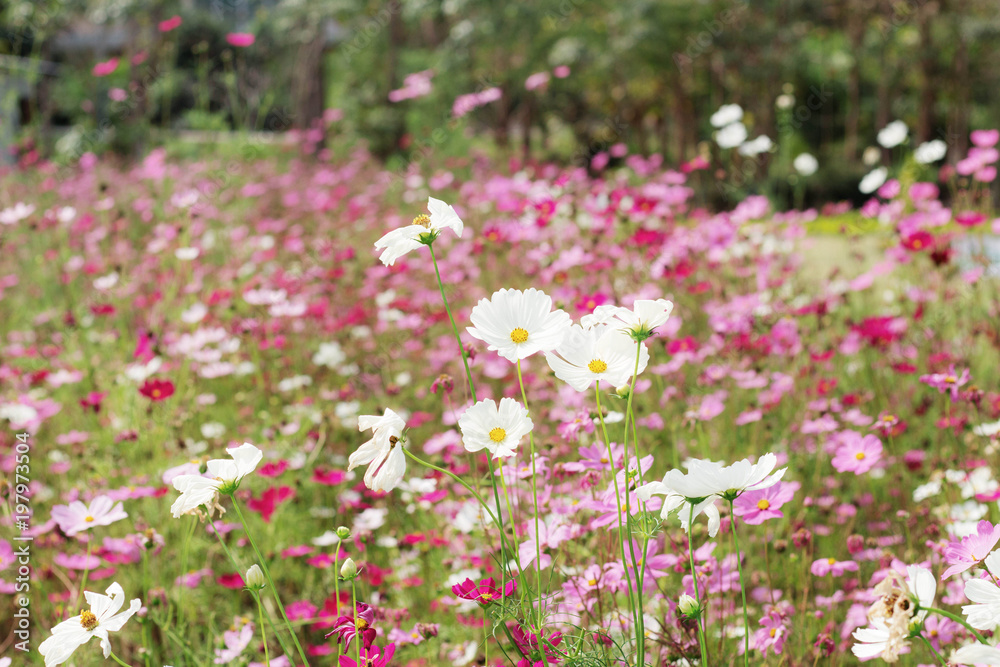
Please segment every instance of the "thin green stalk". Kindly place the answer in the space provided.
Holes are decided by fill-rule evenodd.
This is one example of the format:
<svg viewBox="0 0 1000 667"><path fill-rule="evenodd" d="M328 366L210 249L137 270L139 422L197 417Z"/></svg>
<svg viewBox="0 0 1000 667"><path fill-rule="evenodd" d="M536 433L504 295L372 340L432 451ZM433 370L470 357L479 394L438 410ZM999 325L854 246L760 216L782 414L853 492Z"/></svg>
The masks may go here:
<svg viewBox="0 0 1000 667"><path fill-rule="evenodd" d="M257 546L253 538L248 525L242 513L234 495L231 498L238 517L243 525L245 532L271 588L272 594L286 626L291 635L300 657L305 666L309 667L308 660L295 632L291 626L289 620L279 596L277 588L274 583L270 573L266 561Z"/></svg>
<svg viewBox="0 0 1000 667"><path fill-rule="evenodd" d="M334 573L335 598L337 607L337 611L339 615L340 596L339 595L339 573L340 571L339 556L341 540L338 538L334 558L335 558ZM335 665L339 663L340 651L340 643L335 641L336 653L334 660Z"/></svg>
<svg viewBox="0 0 1000 667"><path fill-rule="evenodd" d="M988 644L985 638L962 617L938 608L922 606L918 606L918 611L921 610L936 614L957 622L964 626L980 643Z"/></svg>
<svg viewBox="0 0 1000 667"><path fill-rule="evenodd" d="M262 606L258 592L252 592L253 596L257 604L258 609L262 636L265 656L265 666L270 667L268 648L265 625L265 620Z"/></svg>
<svg viewBox="0 0 1000 667"><path fill-rule="evenodd" d="M90 569L89 564L89 560L91 555L92 543L92 538L89 538L87 544L86 561L85 565L86 565L80 586L77 595L77 604L79 605L81 599L85 599L84 593L88 578Z"/></svg>
<svg viewBox="0 0 1000 667"><path fill-rule="evenodd" d="M637 341L637 350L634 369L627 401L623 447L625 482L626 488L625 497L626 523L628 531L628 543L634 574L636 578L636 621L637 625L636 636L638 655L638 665L644 665L644 648L645 633L643 611L643 598L641 580L632 537L633 533L630 504L628 464L629 460L628 449L628 437L630 417L632 413L632 403L641 357L642 343ZM641 478L641 463L637 446L636 453L637 467ZM614 461L610 460L613 474L614 472ZM645 546L642 554L645 558Z"/></svg>
<svg viewBox="0 0 1000 667"><path fill-rule="evenodd" d="M109 657L111 658L120 665L122 665L125 667L130 667L132 666L127 663L126 663L121 660L115 655L113 651L109 653Z"/></svg>
<svg viewBox="0 0 1000 667"><path fill-rule="evenodd" d="M537 486L537 473L533 431L529 431L529 436L531 463L532 467L532 475L531 480L534 514L535 541L536 555L535 561L536 565L536 581L538 602L537 619L537 631L540 638L542 634L542 604L541 571L540 534ZM528 411L528 404L521 369L520 358L516 365L518 380L524 407ZM543 651L543 664L548 664Z"/></svg>
<svg viewBox="0 0 1000 667"><path fill-rule="evenodd" d="M188 561L190 541L199 523L197 519L193 519L190 528L186 533L184 542L182 548L182 560L181 577L187 574ZM178 592L178 619L177 623L178 627L182 627L182 622L184 618L185 607L183 603L183 599L185 587L181 586Z"/></svg>
<svg viewBox="0 0 1000 667"><path fill-rule="evenodd" d="M923 642L931 653L941 665L947 667L947 663L939 653L935 650L933 646L928 639L921 634L917 635Z"/></svg>
<svg viewBox="0 0 1000 667"><path fill-rule="evenodd" d="M356 589L356 577L351 579L352 599L352 615L355 620L355 624L357 627L357 612ZM355 639L356 657L356 665L359 667L362 665L360 655L362 636L360 633L356 633L354 639Z"/></svg>
<svg viewBox="0 0 1000 667"><path fill-rule="evenodd" d="M701 652L701 665L708 665L707 648L705 637L704 616L702 612L702 608L693 553L693 535L694 503L689 503L688 543L689 559L694 589L696 602L699 612L698 621L698 630L699 644Z"/></svg>
<svg viewBox="0 0 1000 667"><path fill-rule="evenodd" d="M626 566L627 558L623 535L621 495L616 473L614 467L613 453L607 432L600 400L600 380L595 382L595 393L596 407L611 467L618 517L618 539L624 573L626 578L629 606L634 626L638 630L639 624L637 615L641 613L641 609L637 609L632 590L632 582Z"/></svg>
<svg viewBox="0 0 1000 667"><path fill-rule="evenodd" d="M227 556L234 567L234 571L238 573L242 571L240 566L226 544L213 521L210 518L209 523L216 535L218 540ZM285 655L291 655L291 651L285 641L276 630L275 634L280 644Z"/></svg>
<svg viewBox="0 0 1000 667"><path fill-rule="evenodd" d="M745 641L744 662L745 667L749 667L749 648L750 629L745 589L745 585L742 570L741 554L737 535L735 515L733 511L733 501L730 499L730 521L731 529L737 554L737 560L742 598L744 622L744 637Z"/></svg>
<svg viewBox="0 0 1000 667"><path fill-rule="evenodd" d="M408 449L404 447L403 450L404 454L410 458L416 463L446 475L463 486L477 499L487 512L496 525L499 525L497 517L492 512L478 493L469 484L453 473L447 470L430 463L416 456Z"/></svg>

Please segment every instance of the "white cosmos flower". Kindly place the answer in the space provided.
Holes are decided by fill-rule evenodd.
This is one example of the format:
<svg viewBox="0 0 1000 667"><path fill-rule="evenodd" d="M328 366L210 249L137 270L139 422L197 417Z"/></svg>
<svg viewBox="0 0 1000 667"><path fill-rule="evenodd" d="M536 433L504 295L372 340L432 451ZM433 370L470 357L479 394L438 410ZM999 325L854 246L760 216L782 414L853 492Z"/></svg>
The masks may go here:
<svg viewBox="0 0 1000 667"><path fill-rule="evenodd" d="M819 166L818 161L814 156L808 153L801 153L793 161L793 167L799 174L805 177L811 176L817 171Z"/></svg>
<svg viewBox="0 0 1000 667"><path fill-rule="evenodd" d="M765 135L761 135L750 141L744 143L738 148L738 154L751 157L770 151L774 145L771 139Z"/></svg>
<svg viewBox="0 0 1000 667"><path fill-rule="evenodd" d="M861 181L859 185L859 191L865 194L870 194L876 190L886 181L888 174L887 168L882 167L878 167L869 172Z"/></svg>
<svg viewBox="0 0 1000 667"><path fill-rule="evenodd" d="M748 134L746 127L740 122L734 122L727 125L716 132L715 139L720 148L727 149L738 147L746 141Z"/></svg>
<svg viewBox="0 0 1000 667"><path fill-rule="evenodd" d="M175 519L204 505L212 506L218 493L233 493L245 476L253 472L262 458L262 452L249 442L238 447L226 450L233 460L220 459L207 461L208 476L196 475L181 475L173 479L173 486L181 493L170 509Z"/></svg>
<svg viewBox="0 0 1000 667"><path fill-rule="evenodd" d="M772 453L766 453L758 459L758 463L752 464L747 458L728 466L722 467L712 474L710 483L718 486L717 494L728 500L733 499L747 491L758 490L768 488L778 483L786 471L787 467L774 472L777 462L777 457Z"/></svg>
<svg viewBox="0 0 1000 667"><path fill-rule="evenodd" d="M587 329L574 324L562 344L554 352L545 354L548 363L557 377L579 392L587 391L596 381L604 382L605 386L618 387L628 383L636 369L636 344L620 330L605 325ZM640 344L638 374L645 370L649 357L648 350Z"/></svg>
<svg viewBox="0 0 1000 667"><path fill-rule="evenodd" d="M926 609L933 605L938 581L928 569L915 565L906 567L906 580L895 570L890 570L882 581L873 589L877 597L869 609L867 615L871 624L868 628L859 629L852 635L857 641L851 651L858 657L864 659L879 657L889 663L897 662L900 654L905 652L909 644L908 640L913 625L921 623L928 613Z"/></svg>
<svg viewBox="0 0 1000 667"><path fill-rule="evenodd" d="M314 364L334 368L338 368L346 359L346 355L340 345L336 341L327 343L321 343L318 351L313 355L312 360Z"/></svg>
<svg viewBox="0 0 1000 667"><path fill-rule="evenodd" d="M744 111L739 104L723 104L710 118L710 122L713 127L720 128L742 120Z"/></svg>
<svg viewBox="0 0 1000 667"><path fill-rule="evenodd" d="M903 121L897 120L890 123L884 128L878 132L877 137L878 143L885 148L890 149L899 145L905 141L909 130Z"/></svg>
<svg viewBox="0 0 1000 667"><path fill-rule="evenodd" d="M892 637L889 629L884 622L878 621L867 627L856 630L852 635L856 642L851 648L855 656L863 660L882 656L886 650Z"/></svg>
<svg viewBox="0 0 1000 667"><path fill-rule="evenodd" d="M597 307L594 312L581 318L581 325L586 329L605 324L610 324L629 334L633 340L643 340L653 334L657 328L666 323L673 309L673 302L664 299L654 300L635 300L632 310L612 305L602 305Z"/></svg>
<svg viewBox="0 0 1000 667"><path fill-rule="evenodd" d="M980 436L989 437L1000 435L1000 421L990 423L985 423L973 428L973 433Z"/></svg>
<svg viewBox="0 0 1000 667"><path fill-rule="evenodd" d="M35 210L35 206L19 202L12 207L4 209L0 212L0 224L7 225L12 225L30 216Z"/></svg>
<svg viewBox="0 0 1000 667"><path fill-rule="evenodd" d="M502 289L494 293L490 299L483 299L471 310L470 319L474 326L466 328L470 335L487 343L489 350L498 352L500 356L512 362L516 362L538 352L549 352L557 348L563 341L569 329L571 318L565 311L559 310L552 311L552 299L540 290L531 288L527 290Z"/></svg>
<svg viewBox="0 0 1000 667"><path fill-rule="evenodd" d="M949 660L949 665L977 665L1000 666L1000 649L989 646L979 643L975 643L960 648L953 652Z"/></svg>
<svg viewBox="0 0 1000 667"><path fill-rule="evenodd" d="M1000 590L994 582L984 579L970 579L965 584L965 595L973 604L963 606L962 610L971 626L980 630L993 630L1000 622ZM991 556L998 553L996 550Z"/></svg>
<svg viewBox="0 0 1000 667"><path fill-rule="evenodd" d="M83 592L90 609L60 623L52 629L52 636L41 643L38 650L44 658L46 667L54 667L67 661L77 649L95 636L99 638L105 659L109 657L111 650L109 633L117 631L142 607L139 599L131 600L128 610L118 613L125 601L124 591L118 583L114 583L106 590L107 596L88 591Z"/></svg>
<svg viewBox="0 0 1000 667"><path fill-rule="evenodd" d="M380 259L385 266L392 266L396 260L409 252L434 241L443 229L448 228L453 230L458 237L462 236L464 224L451 205L429 196L428 203L429 215L423 214L416 217L411 225L391 231L375 242L375 248L381 250Z"/></svg>
<svg viewBox="0 0 1000 667"><path fill-rule="evenodd" d="M947 144L942 140L936 139L921 144L914 152L914 158L917 163L922 164L929 164L937 161L943 158L947 151Z"/></svg>
<svg viewBox="0 0 1000 667"><path fill-rule="evenodd" d="M383 416L371 415L358 416L358 426L360 431L373 430L373 438L364 443L348 458L348 471L362 465L369 465L364 477L365 486L375 491L389 491L396 487L401 481L406 469L406 456L403 449L402 431L405 427L405 419L390 409L386 409Z"/></svg>
<svg viewBox="0 0 1000 667"><path fill-rule="evenodd" d="M665 481L653 482L641 486L636 489L636 495L645 502L649 501L652 495L661 495L666 496L660 510L661 520L667 520L671 513L676 509L678 518L685 531L690 531L690 521L704 513L708 521L708 529L710 537L716 537L721 525L721 517L718 509L715 504L717 497L713 495L698 502L693 502L670 487Z"/></svg>
<svg viewBox="0 0 1000 667"><path fill-rule="evenodd" d="M459 419L458 424L462 433L465 449L470 452L477 452L487 448L494 459L513 456L520 440L532 430L533 424L526 409L514 399L506 397L501 399L499 406L492 399L485 399L468 408Z"/></svg>

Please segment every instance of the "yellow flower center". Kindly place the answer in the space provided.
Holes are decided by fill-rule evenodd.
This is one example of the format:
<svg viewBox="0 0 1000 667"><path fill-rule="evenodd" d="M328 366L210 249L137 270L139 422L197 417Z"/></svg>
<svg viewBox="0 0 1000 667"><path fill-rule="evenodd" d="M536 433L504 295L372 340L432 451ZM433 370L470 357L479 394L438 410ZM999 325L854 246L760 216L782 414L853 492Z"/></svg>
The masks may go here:
<svg viewBox="0 0 1000 667"><path fill-rule="evenodd" d="M86 610L81 613L80 620L81 625L85 630L90 631L97 627L98 623L96 615L91 610Z"/></svg>
<svg viewBox="0 0 1000 667"><path fill-rule="evenodd" d="M369 627L369 623L364 619L359 616L356 620L356 629L359 631L364 631Z"/></svg>
<svg viewBox="0 0 1000 667"><path fill-rule="evenodd" d="M833 557L829 558L828 559L828 564L832 566L832 564L833 566L836 562L835 558L831 558Z"/></svg>
<svg viewBox="0 0 1000 667"><path fill-rule="evenodd" d="M485 592L480 595L481 600L488 602L491 602L494 598L493 594L488 592Z"/></svg>
<svg viewBox="0 0 1000 667"><path fill-rule="evenodd" d="M957 378L953 376L947 376L945 379L945 383L951 384L957 382Z"/></svg>
<svg viewBox="0 0 1000 667"><path fill-rule="evenodd" d="M528 331L523 328L519 327L512 330L510 336L511 340L516 344L521 344L527 341L529 336Z"/></svg>
<svg viewBox="0 0 1000 667"><path fill-rule="evenodd" d="M767 510L770 506L770 502L766 499L762 499L757 502L757 506L759 510Z"/></svg>
<svg viewBox="0 0 1000 667"><path fill-rule="evenodd" d="M159 398L161 395L161 390L159 389L153 389L151 393L152 397L155 398Z"/></svg>
<svg viewBox="0 0 1000 667"><path fill-rule="evenodd" d="M863 460L867 457L866 456L864 452L858 452L855 456L855 457L858 461Z"/></svg>
<svg viewBox="0 0 1000 667"><path fill-rule="evenodd" d="M772 638L774 638L776 634L776 628L771 628L769 631L769 636Z"/></svg>
<svg viewBox="0 0 1000 667"><path fill-rule="evenodd" d="M93 516L89 516L89 515L85 518L85 522L90 523L95 521L95 519Z"/></svg>
<svg viewBox="0 0 1000 667"><path fill-rule="evenodd" d="M503 428L495 427L489 433L490 440L496 443L502 442L506 437L506 432Z"/></svg>
<svg viewBox="0 0 1000 667"><path fill-rule="evenodd" d="M589 579L587 583L588 583L589 586L596 586L597 584L597 580L595 579Z"/></svg>
<svg viewBox="0 0 1000 667"><path fill-rule="evenodd" d="M896 418L892 415L886 415L881 419L885 422L893 422Z"/></svg>
<svg viewBox="0 0 1000 667"><path fill-rule="evenodd" d="M602 373L606 371L608 367L604 360L596 359L589 362L588 369L593 373L597 374Z"/></svg>
<svg viewBox="0 0 1000 667"><path fill-rule="evenodd" d="M425 214L420 214L415 217L412 224L422 226L430 230L431 219L429 215Z"/></svg>

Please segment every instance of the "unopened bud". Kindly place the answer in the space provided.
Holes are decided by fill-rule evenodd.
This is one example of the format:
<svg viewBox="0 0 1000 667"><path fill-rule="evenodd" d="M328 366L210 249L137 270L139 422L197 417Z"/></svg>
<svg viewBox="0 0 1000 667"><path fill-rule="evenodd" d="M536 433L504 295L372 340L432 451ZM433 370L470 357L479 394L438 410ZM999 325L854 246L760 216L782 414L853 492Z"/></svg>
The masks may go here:
<svg viewBox="0 0 1000 667"><path fill-rule="evenodd" d="M352 580L358 576L358 569L353 559L347 557L342 566L340 572L342 579L347 580Z"/></svg>
<svg viewBox="0 0 1000 667"><path fill-rule="evenodd" d="M351 535L350 529L345 526L339 526L335 532L338 538L342 540L348 539Z"/></svg>
<svg viewBox="0 0 1000 667"><path fill-rule="evenodd" d="M262 590L265 586L265 579L261 569L258 564L253 564L248 570L245 577L246 587L251 590L256 591Z"/></svg>
<svg viewBox="0 0 1000 667"><path fill-rule="evenodd" d="M684 594L679 598L678 605L678 612L684 616L691 619L697 619L700 615L700 607L694 597Z"/></svg>

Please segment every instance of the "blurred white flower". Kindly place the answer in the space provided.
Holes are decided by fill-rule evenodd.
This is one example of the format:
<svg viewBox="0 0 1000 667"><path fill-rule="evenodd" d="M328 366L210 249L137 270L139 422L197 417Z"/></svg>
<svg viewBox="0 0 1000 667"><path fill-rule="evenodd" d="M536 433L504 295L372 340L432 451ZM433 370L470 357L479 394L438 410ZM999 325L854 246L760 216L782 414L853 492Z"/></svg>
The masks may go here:
<svg viewBox="0 0 1000 667"><path fill-rule="evenodd" d="M880 145L885 148L890 149L901 144L906 140L908 133L908 129L905 123L899 120L892 122L877 133L877 140Z"/></svg>
<svg viewBox="0 0 1000 667"><path fill-rule="evenodd" d="M947 144L942 140L936 139L921 144L914 152L914 158L917 163L922 164L929 164L937 161L943 158L947 151Z"/></svg>
<svg viewBox="0 0 1000 667"><path fill-rule="evenodd" d="M720 128L741 121L743 117L743 109L737 104L727 104L721 106L710 118L710 122L713 127Z"/></svg>
<svg viewBox="0 0 1000 667"><path fill-rule="evenodd" d="M878 167L867 174L861 181L859 185L860 192L867 194L872 193L885 183L888 175L887 169L883 167Z"/></svg>
<svg viewBox="0 0 1000 667"><path fill-rule="evenodd" d="M748 134L746 127L740 122L735 122L725 126L716 133L715 139L720 148L729 149L737 147L741 145L746 141Z"/></svg>
<svg viewBox="0 0 1000 667"><path fill-rule="evenodd" d="M793 167L799 174L805 177L811 176L817 171L819 166L818 161L814 156L808 153L801 153L793 161Z"/></svg>
<svg viewBox="0 0 1000 667"><path fill-rule="evenodd" d="M751 157L770 151L774 145L771 139L765 135L761 135L750 141L743 143L738 150L739 154Z"/></svg>

